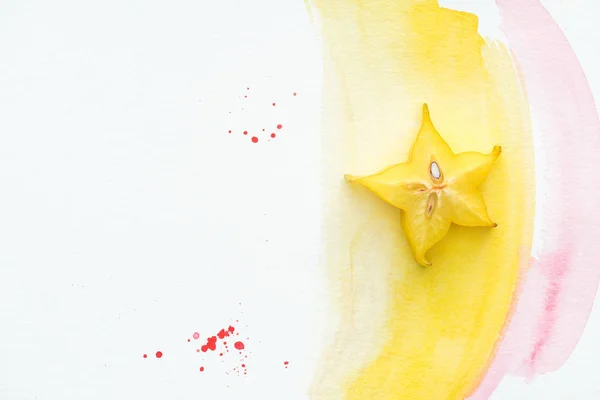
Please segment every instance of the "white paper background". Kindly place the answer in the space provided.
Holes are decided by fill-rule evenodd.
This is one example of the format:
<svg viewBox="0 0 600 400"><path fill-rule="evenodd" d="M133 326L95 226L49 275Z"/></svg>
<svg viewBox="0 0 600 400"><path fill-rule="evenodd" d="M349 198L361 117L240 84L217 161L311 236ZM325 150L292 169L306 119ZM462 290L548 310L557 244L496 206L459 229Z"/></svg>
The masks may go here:
<svg viewBox="0 0 600 400"><path fill-rule="evenodd" d="M327 317L326 272L318 265L321 199L319 189L319 146L321 71L321 47L302 0L214 1L75 1L5 0L0 3L0 325L0 399L304 399L324 342L323 327ZM600 399L596 369L600 348L594 340L600 333L600 315L596 307L580 345L563 370L528 384L507 378L493 399ZM596 94L600 92L597 10L592 1L546 2L576 50ZM247 377L224 374L233 362L219 363L216 356L202 362L186 339L198 330L204 338L237 320L249 352ZM498 35L492 2L442 1L442 5L476 12L482 17L482 34ZM260 141L254 145L242 131L259 132ZM285 127L269 142L268 133L280 122ZM159 349L166 355L158 361L152 354Z"/></svg>

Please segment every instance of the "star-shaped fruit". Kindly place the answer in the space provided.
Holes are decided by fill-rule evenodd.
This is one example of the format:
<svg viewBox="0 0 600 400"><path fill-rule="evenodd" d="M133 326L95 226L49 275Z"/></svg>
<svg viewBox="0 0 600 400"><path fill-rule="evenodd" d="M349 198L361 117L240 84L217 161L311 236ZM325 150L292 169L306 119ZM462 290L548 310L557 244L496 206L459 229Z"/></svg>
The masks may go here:
<svg viewBox="0 0 600 400"><path fill-rule="evenodd" d="M477 188L487 176L493 164L501 152L500 146L495 146L489 155L476 152L466 152L455 154L434 127L430 117L428 106L424 103L422 125L412 148L407 162L391 166L373 175L361 177L346 175L346 180L365 186L386 202L402 210L402 227L417 262L424 266L432 265L426 258L427 251L445 236L452 223L465 226L497 227L497 224L490 219L485 202Z"/></svg>

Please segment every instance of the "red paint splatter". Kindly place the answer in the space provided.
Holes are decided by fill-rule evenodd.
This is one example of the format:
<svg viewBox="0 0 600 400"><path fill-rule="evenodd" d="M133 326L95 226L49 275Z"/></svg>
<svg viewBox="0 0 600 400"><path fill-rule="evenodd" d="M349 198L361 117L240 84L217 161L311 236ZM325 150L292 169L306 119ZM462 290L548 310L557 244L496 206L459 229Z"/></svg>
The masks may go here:
<svg viewBox="0 0 600 400"><path fill-rule="evenodd" d="M288 365L289 363L290 362L286 361L285 360L284 365Z"/></svg>
<svg viewBox="0 0 600 400"><path fill-rule="evenodd" d="M203 372L205 370L203 366L199 368L200 372Z"/></svg>
<svg viewBox="0 0 600 400"><path fill-rule="evenodd" d="M230 325L228 327L221 329L213 336L206 338L206 342L195 352L201 353L199 352L207 353L210 351L216 352L222 363L227 362L227 354L231 352L228 349L228 338L235 335L241 335L237 331L235 327ZM245 349L245 345L241 340L234 343L235 348L240 353L239 363L237 367L232 369L240 376L243 371L246 376L247 368L247 361L249 352ZM194 340L195 338L200 336L198 332L193 333ZM229 372L224 372L229 375L233 370L229 368ZM204 366L200 367L202 372L204 370ZM204 358L202 358L202 359L204 363Z"/></svg>
<svg viewBox="0 0 600 400"><path fill-rule="evenodd" d="M199 340L199 336L200 336L198 332L196 332L193 334L193 338L197 340L198 338Z"/></svg>
<svg viewBox="0 0 600 400"><path fill-rule="evenodd" d="M243 96L243 99L249 99L250 97L249 92L251 88L247 86L246 91L239 94ZM259 143L261 139L259 136L251 136L252 143ZM241 102L241 110L238 107L238 111L241 111L241 116L244 115L245 106ZM261 140L266 140L267 142L276 137L276 135L271 134L270 139L268 136ZM274 107L278 106L277 100L273 99L270 106ZM283 124L276 124L276 129L283 129ZM293 90L292 94L294 97L299 94ZM249 131L244 131L244 135L250 136ZM262 132L266 132L266 128L256 128L258 129L262 129ZM228 130L229 134L238 129ZM267 102L261 107L266 107ZM229 114L232 114L232 111L230 109ZM227 130L229 128L223 127ZM239 99L239 95L237 98Z"/></svg>
<svg viewBox="0 0 600 400"><path fill-rule="evenodd" d="M230 130L227 132L230 134L233 132Z"/></svg>
<svg viewBox="0 0 600 400"><path fill-rule="evenodd" d="M156 354L156 358L162 358L163 354L161 351L157 351Z"/></svg>
<svg viewBox="0 0 600 400"><path fill-rule="evenodd" d="M207 339L207 346L210 350L215 351L216 349L216 343L217 339L216 336L212 336Z"/></svg>
<svg viewBox="0 0 600 400"><path fill-rule="evenodd" d="M207 352L208 350L215 351L216 349L216 344L217 338L216 336L212 336L207 339L207 343L201 347L201 351L203 352Z"/></svg>
<svg viewBox="0 0 600 400"><path fill-rule="evenodd" d="M187 341L188 342L192 341L188 338Z"/></svg>
<svg viewBox="0 0 600 400"><path fill-rule="evenodd" d="M143 358L147 358L147 354L143 354Z"/></svg>
<svg viewBox="0 0 600 400"><path fill-rule="evenodd" d="M270 137L271 135L271 138L275 138L276 136L276 134L275 133L271 133Z"/></svg>

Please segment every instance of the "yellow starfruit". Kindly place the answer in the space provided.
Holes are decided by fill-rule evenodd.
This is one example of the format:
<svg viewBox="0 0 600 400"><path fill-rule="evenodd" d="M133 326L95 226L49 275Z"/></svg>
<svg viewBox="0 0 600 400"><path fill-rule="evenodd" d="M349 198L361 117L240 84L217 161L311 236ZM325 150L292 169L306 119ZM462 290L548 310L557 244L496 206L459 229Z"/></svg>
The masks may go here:
<svg viewBox="0 0 600 400"><path fill-rule="evenodd" d="M495 146L490 154L472 152L454 153L435 128L431 120L428 106L424 103L422 124L412 148L407 162L394 165L375 174L361 177L346 175L346 181L359 183L369 189L386 202L402 210L402 227L416 261L423 266L431 266L426 257L427 251L444 237L450 228L451 223L467 226L497 227L489 215L483 198L477 188L487 176L493 164L501 152L500 146Z"/></svg>

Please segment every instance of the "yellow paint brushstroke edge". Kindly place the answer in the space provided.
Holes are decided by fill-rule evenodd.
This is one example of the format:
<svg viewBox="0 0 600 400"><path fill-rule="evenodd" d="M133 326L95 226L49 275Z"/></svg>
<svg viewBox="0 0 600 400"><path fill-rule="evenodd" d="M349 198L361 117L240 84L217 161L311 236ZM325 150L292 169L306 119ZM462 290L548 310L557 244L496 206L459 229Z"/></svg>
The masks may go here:
<svg viewBox="0 0 600 400"><path fill-rule="evenodd" d="M509 316L522 261L526 263L531 246L534 197L533 149L527 102L509 53L499 42L485 42L477 33L477 18L469 14L440 8L435 1L391 1L330 0L313 2L323 34L325 66L324 95L324 177L329 206L326 211L325 259L335 296L333 340L323 358L310 393L312 399L460 399L472 392L485 372ZM435 125L455 151L489 151L496 143L506 149L481 189L492 217L501 225L492 233L472 228L453 227L448 236L430 252L435 268L424 269L414 263L400 229L399 211L378 202L367 192L346 187L341 178L346 173L360 173L381 168L405 158L419 122L420 103L430 103Z"/></svg>

